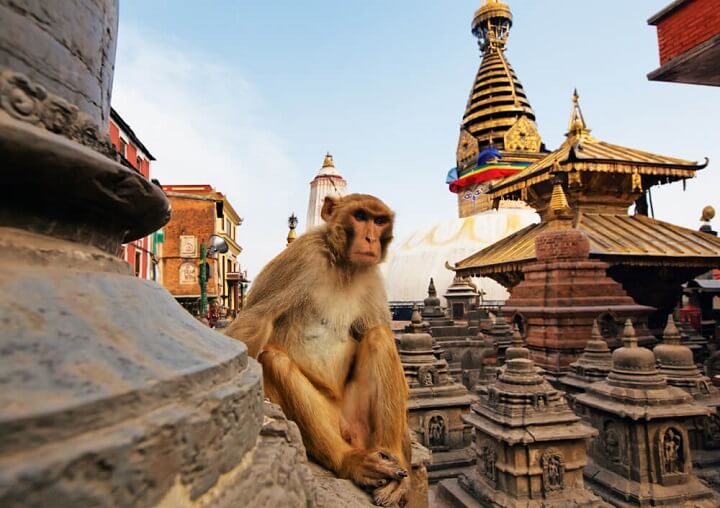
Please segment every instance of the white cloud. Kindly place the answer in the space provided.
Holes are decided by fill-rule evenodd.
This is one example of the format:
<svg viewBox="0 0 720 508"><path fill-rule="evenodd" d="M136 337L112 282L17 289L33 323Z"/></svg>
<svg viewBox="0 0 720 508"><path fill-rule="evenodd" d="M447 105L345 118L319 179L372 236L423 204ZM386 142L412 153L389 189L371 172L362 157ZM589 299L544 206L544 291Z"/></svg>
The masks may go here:
<svg viewBox="0 0 720 508"><path fill-rule="evenodd" d="M209 184L226 194L245 222L239 230L239 241L244 249L239 259L251 277L284 246L288 213L285 206L276 206L290 200L292 187L297 188L298 175L293 163L286 154L283 141L264 124L262 96L238 69L217 62L209 55L182 48L182 41L159 42L148 38L129 26L120 26L112 103L157 160L151 166L152 176L164 184Z"/></svg>

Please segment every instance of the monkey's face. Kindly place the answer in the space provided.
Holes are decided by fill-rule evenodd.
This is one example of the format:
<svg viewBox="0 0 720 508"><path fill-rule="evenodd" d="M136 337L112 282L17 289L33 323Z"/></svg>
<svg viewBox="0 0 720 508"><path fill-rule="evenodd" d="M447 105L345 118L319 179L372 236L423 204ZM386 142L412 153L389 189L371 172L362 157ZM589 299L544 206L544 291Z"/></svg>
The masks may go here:
<svg viewBox="0 0 720 508"><path fill-rule="evenodd" d="M379 263L383 257L383 246L391 228L391 220L388 215L376 214L364 208L359 208L351 213L349 219L350 233L349 237L350 241L348 256L351 263L361 266L367 266Z"/></svg>

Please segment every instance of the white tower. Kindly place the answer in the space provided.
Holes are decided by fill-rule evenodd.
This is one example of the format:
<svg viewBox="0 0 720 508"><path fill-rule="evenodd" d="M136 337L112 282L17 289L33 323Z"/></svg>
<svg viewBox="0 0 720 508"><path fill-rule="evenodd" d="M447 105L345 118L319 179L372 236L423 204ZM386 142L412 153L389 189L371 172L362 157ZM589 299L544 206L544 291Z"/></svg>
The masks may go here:
<svg viewBox="0 0 720 508"><path fill-rule="evenodd" d="M321 170L310 184L310 194L307 215L306 230L316 227L322 224L321 213L322 206L326 196L335 196L340 197L347 194L347 183L337 171L334 164L332 155L328 152L324 160Z"/></svg>

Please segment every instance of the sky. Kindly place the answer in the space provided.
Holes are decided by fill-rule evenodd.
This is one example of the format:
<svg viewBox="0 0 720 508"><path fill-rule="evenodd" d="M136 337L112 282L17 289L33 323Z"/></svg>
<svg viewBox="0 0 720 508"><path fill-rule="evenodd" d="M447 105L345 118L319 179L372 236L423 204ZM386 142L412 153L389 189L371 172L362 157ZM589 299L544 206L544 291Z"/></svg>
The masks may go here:
<svg viewBox="0 0 720 508"><path fill-rule="evenodd" d="M322 0L209 0L201 2L162 0L122 0L121 7L112 104L157 159L151 166L152 175L164 184L210 184L226 195L244 220L237 237L244 250L238 259L250 278L286 245L287 217L293 212L302 220L298 230L303 231L311 181L319 170L326 152L332 152L338 171L347 179L349 191L377 194L396 211L396 237L402 239L413 231L457 216L456 198L444 184L446 172L454 165L459 126L481 56L469 25L480 0L365 0L357 2ZM697 229L701 208L709 204L720 210L720 89L715 87L649 82L645 75L659 66L656 31L646 20L671 0L626 1L509 0L514 18L506 55L526 90L545 144L552 150L559 146L567 129L573 88L578 88L583 114L595 137L612 143L691 160L711 159L710 165L693 180L652 189L655 218Z"/></svg>

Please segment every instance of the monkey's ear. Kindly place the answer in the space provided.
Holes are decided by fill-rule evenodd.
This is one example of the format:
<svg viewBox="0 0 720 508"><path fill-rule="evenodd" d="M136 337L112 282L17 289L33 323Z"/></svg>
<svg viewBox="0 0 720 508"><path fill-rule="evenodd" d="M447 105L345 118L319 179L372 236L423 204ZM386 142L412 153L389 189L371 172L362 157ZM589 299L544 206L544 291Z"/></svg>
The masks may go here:
<svg viewBox="0 0 720 508"><path fill-rule="evenodd" d="M338 199L331 196L326 196L321 210L321 218L326 222L328 222L338 202Z"/></svg>

